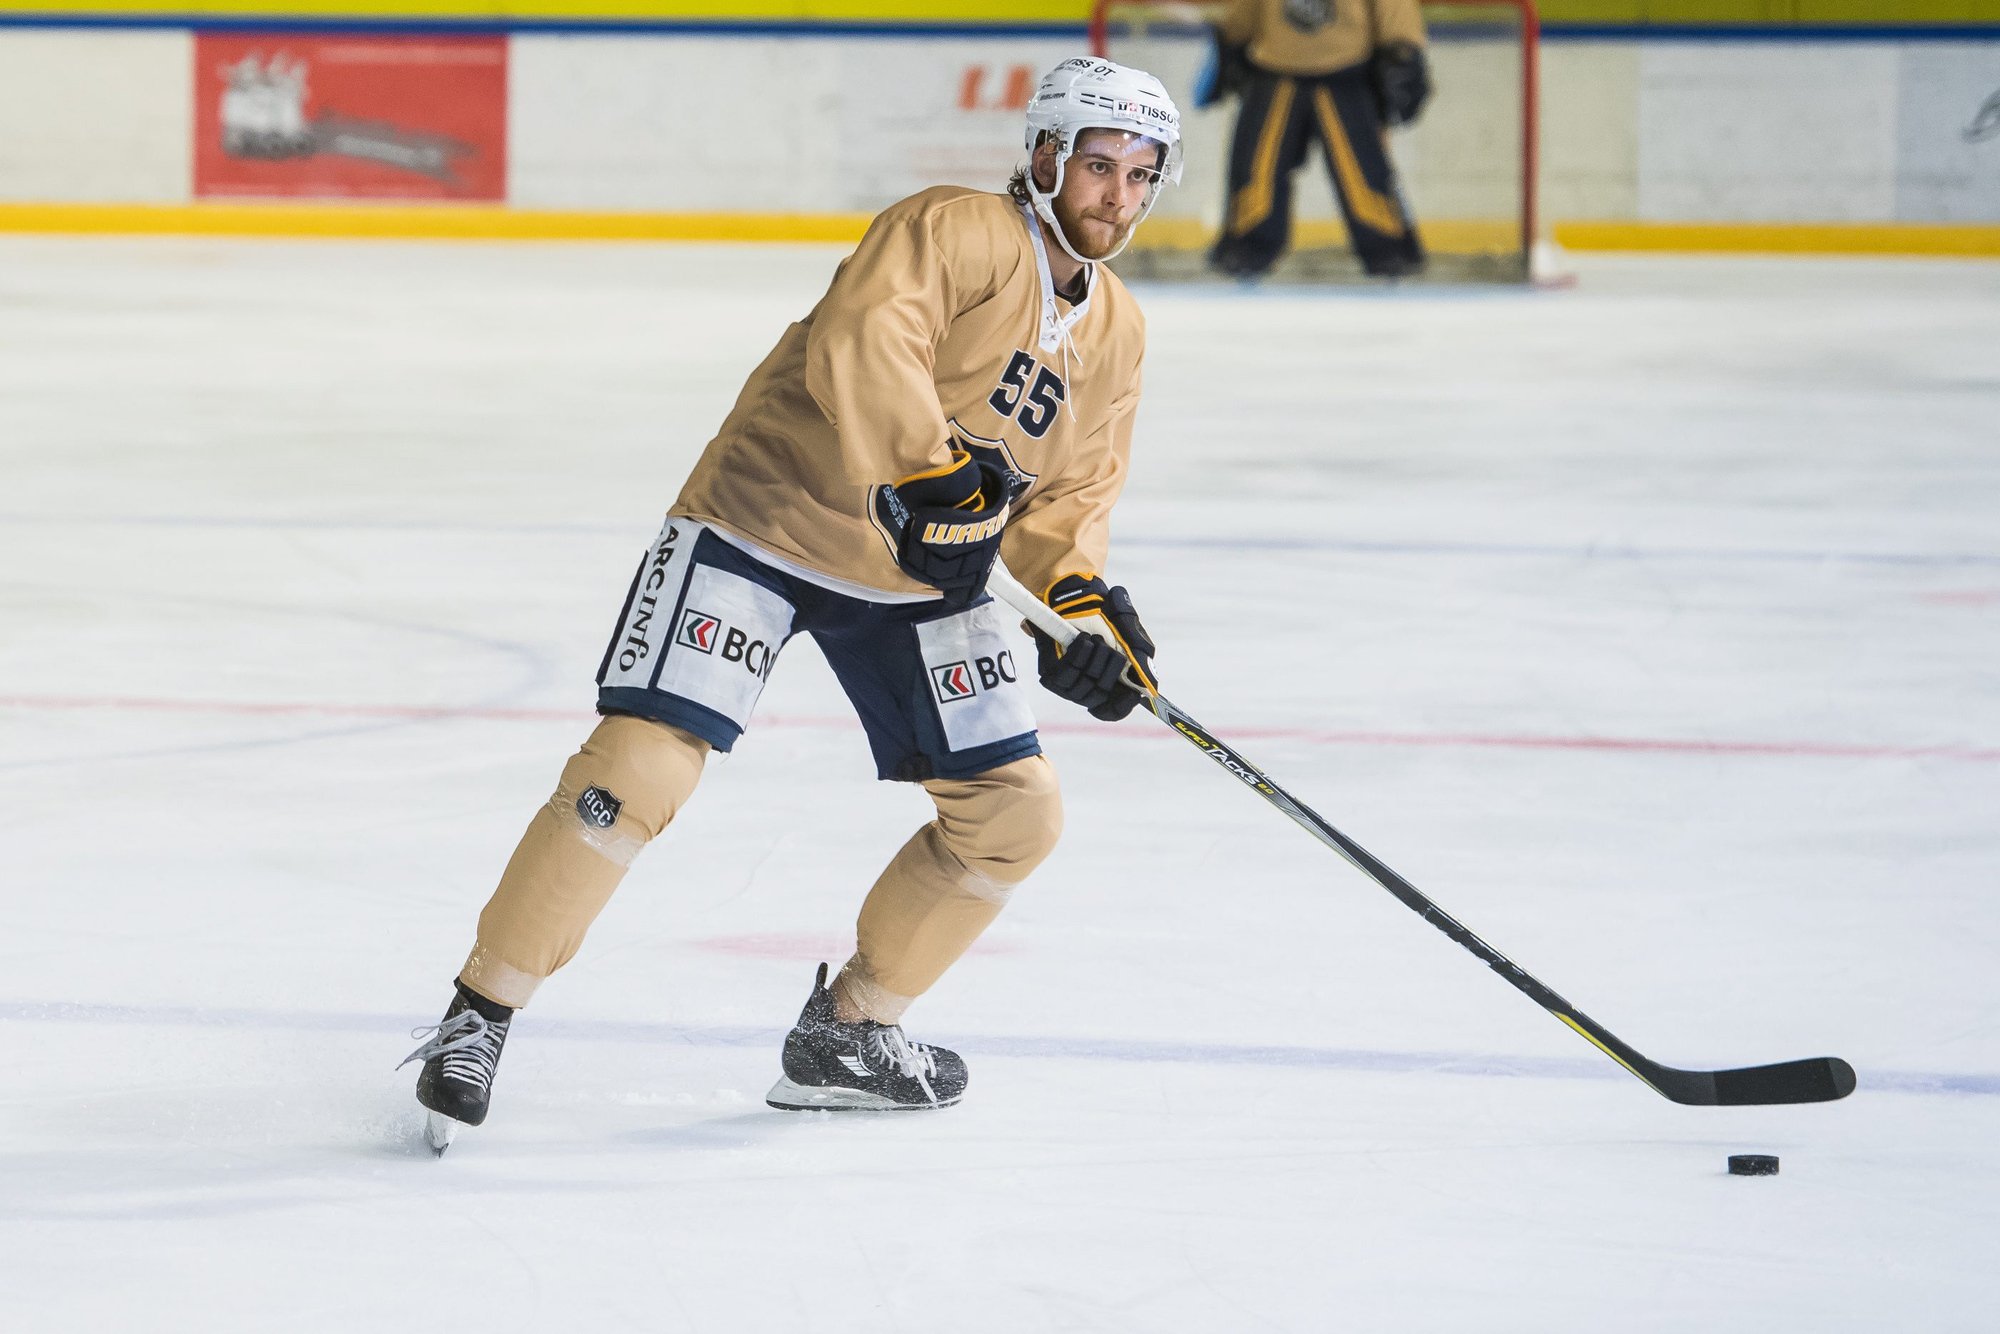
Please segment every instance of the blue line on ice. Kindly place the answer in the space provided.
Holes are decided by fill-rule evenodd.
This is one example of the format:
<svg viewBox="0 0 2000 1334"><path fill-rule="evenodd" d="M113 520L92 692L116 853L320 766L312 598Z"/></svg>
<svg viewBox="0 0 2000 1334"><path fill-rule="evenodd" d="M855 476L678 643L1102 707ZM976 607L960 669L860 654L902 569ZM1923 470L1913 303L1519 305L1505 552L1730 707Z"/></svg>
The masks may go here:
<svg viewBox="0 0 2000 1334"><path fill-rule="evenodd" d="M1603 1060L1433 1052L1397 1052L1293 1046L1244 1046L1121 1039L1007 1036L957 1037L939 1034L939 1041L959 1043L982 1056L1121 1062L1230 1065L1388 1073L1422 1073L1534 1079L1624 1079L1630 1077ZM0 1021L116 1024L158 1027L269 1029L388 1033L425 1021L425 1017L180 1006L133 1007L85 1003L0 1001ZM535 1039L653 1043L705 1047L779 1046L783 1029L600 1020L548 1020L535 1023ZM2000 1096L2000 1075L1863 1069L1859 1072L1862 1091Z"/></svg>
<svg viewBox="0 0 2000 1334"><path fill-rule="evenodd" d="M1344 540L1316 538L1212 538L1128 534L1118 539L1120 547L1259 552L1272 551L1647 561L1687 561L1814 564L1849 563L1918 567L2000 567L2000 553L1785 549L1779 548L1696 548L1429 541ZM637 525L601 523L515 522L422 519L268 518L247 516L51 514L0 511L0 525L269 529L283 531L461 532L516 535L559 534L630 537L641 542L650 535Z"/></svg>

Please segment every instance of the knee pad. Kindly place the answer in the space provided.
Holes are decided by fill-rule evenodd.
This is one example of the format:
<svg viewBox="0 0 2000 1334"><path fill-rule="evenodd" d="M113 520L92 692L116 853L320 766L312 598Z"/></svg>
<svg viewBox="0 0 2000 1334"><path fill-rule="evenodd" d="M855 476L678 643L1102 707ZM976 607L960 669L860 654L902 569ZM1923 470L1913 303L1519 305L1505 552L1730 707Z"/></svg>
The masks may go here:
<svg viewBox="0 0 2000 1334"><path fill-rule="evenodd" d="M914 835L885 870L865 899L857 925L857 953L843 968L835 989L858 1010L881 1023L896 1023L913 999L925 993L998 916L1014 890L1051 851L1061 831L1061 807L1053 765L1037 755L964 780L931 780L924 784L937 805L938 818Z"/></svg>
<svg viewBox="0 0 2000 1334"><path fill-rule="evenodd" d="M560 824L608 859L622 866L629 865L642 847L662 831L695 788L710 747L708 743L678 728L628 715L606 716L564 768L548 806Z"/></svg>
<svg viewBox="0 0 2000 1334"><path fill-rule="evenodd" d="M937 831L941 842L968 870L995 887L1010 887L1026 879L1052 851L1061 834L1063 819L1059 786L1054 769L1047 757L1038 754L966 779L925 781L924 785L938 809Z"/></svg>
<svg viewBox="0 0 2000 1334"><path fill-rule="evenodd" d="M459 979L489 1000L516 1007L525 1005L539 983L574 956L591 924L613 894L639 850L661 831L695 787L709 746L675 728L627 716L606 717L566 766L555 793L535 815L479 919L478 936Z"/></svg>

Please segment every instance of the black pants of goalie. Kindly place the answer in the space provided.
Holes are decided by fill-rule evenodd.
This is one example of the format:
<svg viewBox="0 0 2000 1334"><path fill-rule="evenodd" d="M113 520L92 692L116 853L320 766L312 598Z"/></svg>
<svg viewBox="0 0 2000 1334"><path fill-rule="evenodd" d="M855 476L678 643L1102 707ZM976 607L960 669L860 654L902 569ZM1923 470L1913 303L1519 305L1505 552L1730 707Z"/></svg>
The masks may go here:
<svg viewBox="0 0 2000 1334"><path fill-rule="evenodd" d="M1258 72L1242 90L1229 163L1229 195L1223 231L1210 256L1214 268L1239 277L1259 276L1271 268L1287 248L1292 232L1293 177L1316 142L1322 150L1355 253L1371 276L1396 277L1418 272L1425 266L1425 255L1415 223L1404 202L1387 150L1374 88L1366 64L1320 76L1288 76Z"/></svg>

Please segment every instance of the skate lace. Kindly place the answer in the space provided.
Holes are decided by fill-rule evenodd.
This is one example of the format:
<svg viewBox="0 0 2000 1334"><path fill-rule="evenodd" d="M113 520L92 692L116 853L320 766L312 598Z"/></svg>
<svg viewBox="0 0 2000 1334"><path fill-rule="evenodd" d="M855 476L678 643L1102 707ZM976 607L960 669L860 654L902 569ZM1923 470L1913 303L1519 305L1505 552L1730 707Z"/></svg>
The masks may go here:
<svg viewBox="0 0 2000 1334"><path fill-rule="evenodd" d="M414 1061L442 1058L442 1076L485 1089L491 1084L509 1021L491 1022L475 1011L467 1009L436 1024L411 1030L411 1037L426 1040L399 1064L398 1069Z"/></svg>
<svg viewBox="0 0 2000 1334"><path fill-rule="evenodd" d="M936 1059L931 1049L922 1044L909 1041L899 1025L880 1026L868 1035L868 1044L870 1052L893 1066L903 1076L915 1079L931 1103L938 1102L928 1078L936 1072Z"/></svg>

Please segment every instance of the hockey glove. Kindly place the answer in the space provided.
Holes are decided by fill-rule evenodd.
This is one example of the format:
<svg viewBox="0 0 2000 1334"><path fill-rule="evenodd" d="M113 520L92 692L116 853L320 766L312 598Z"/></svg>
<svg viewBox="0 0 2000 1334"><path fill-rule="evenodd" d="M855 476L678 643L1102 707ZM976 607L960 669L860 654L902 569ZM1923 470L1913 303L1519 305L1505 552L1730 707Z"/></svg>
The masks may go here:
<svg viewBox="0 0 2000 1334"><path fill-rule="evenodd" d="M1158 688L1150 664L1156 648L1139 619L1128 592L1121 586L1109 587L1096 575L1072 574L1055 581L1043 598L1052 608L1083 631L1067 648L1058 649L1055 641L1029 625L1037 640L1040 681L1052 692L1083 707L1101 721L1122 721L1141 701L1145 692ZM1127 680L1128 669L1143 690Z"/></svg>
<svg viewBox="0 0 2000 1334"><path fill-rule="evenodd" d="M1402 42L1387 44L1376 50L1371 59L1370 73L1383 123L1390 127L1414 123L1432 92L1425 54L1421 48Z"/></svg>
<svg viewBox="0 0 2000 1334"><path fill-rule="evenodd" d="M999 468L955 449L948 465L901 480L894 485L876 488L876 515L895 539L896 563L914 579L937 589L946 604L960 608L978 600L995 559L1008 515L1009 493L1006 476Z"/></svg>
<svg viewBox="0 0 2000 1334"><path fill-rule="evenodd" d="M1196 108L1206 108L1241 93L1250 81L1253 71L1248 59L1248 44L1232 43L1225 38L1219 25L1209 24L1209 47L1194 82L1193 103Z"/></svg>

